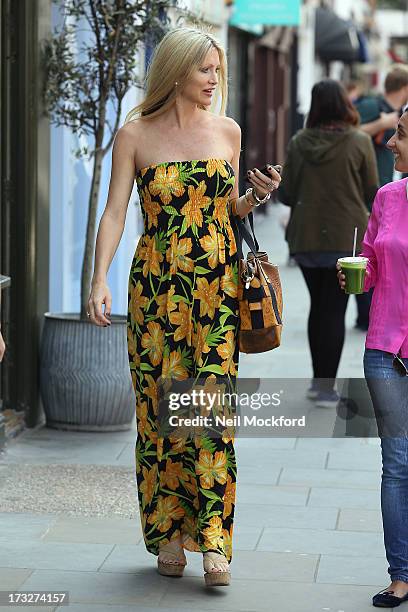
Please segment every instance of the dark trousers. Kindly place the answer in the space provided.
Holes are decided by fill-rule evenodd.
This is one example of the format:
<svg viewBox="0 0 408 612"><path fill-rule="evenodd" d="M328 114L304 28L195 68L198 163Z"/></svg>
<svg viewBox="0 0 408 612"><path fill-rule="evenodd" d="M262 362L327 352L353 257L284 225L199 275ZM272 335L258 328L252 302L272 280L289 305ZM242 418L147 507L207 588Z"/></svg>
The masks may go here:
<svg viewBox="0 0 408 612"><path fill-rule="evenodd" d="M341 290L338 283L336 268L311 268L300 266L308 288L311 302L308 323L308 336L312 360L314 378L323 379L319 381L319 385L322 390L332 390L336 376L344 342L345 332L345 314L349 296Z"/></svg>
<svg viewBox="0 0 408 612"><path fill-rule="evenodd" d="M367 292L356 295L357 308L358 314L356 322L356 326L361 329L368 330L369 324L369 312L371 304L373 292L373 287Z"/></svg>

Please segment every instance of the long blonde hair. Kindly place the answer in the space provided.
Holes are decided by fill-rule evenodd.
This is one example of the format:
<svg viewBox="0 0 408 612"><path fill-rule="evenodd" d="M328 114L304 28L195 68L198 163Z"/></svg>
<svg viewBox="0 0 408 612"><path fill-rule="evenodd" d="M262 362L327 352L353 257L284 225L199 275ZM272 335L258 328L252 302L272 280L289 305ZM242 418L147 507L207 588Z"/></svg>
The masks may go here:
<svg viewBox="0 0 408 612"><path fill-rule="evenodd" d="M221 94L220 114L225 114L227 99L227 63L225 51L218 41L208 32L196 28L184 27L178 27L168 32L157 46L145 77L145 99L127 114L125 122L131 121L139 116L150 118L157 116L167 111L175 102L177 93L193 73L195 69L202 64L206 55L213 48L217 49L220 61L219 81L214 102L211 108L215 107Z"/></svg>

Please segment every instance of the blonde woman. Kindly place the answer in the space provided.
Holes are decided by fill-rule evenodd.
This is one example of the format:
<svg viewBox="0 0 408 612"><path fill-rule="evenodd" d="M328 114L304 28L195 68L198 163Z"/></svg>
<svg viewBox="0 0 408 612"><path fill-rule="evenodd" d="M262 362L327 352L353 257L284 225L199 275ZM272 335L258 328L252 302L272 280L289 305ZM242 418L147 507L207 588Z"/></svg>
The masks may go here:
<svg viewBox="0 0 408 612"><path fill-rule="evenodd" d="M235 496L236 464L232 439L225 437L207 438L158 437L158 381L161 376L179 380L201 376L211 386L221 377L233 384L237 375L238 361L237 250L228 214L245 216L259 200L266 200L279 183L279 175L271 166L270 177L255 169L248 173L254 190L239 198L238 182L241 130L233 120L224 116L227 99L227 64L224 50L211 34L192 28L176 28L168 33L157 47L147 75L145 100L128 115L126 124L118 131L113 148L112 173L107 204L99 226L95 257L95 267L89 304L90 319L97 325L110 325L111 295L105 279L123 230L127 206L136 172L137 184L144 221L144 232L138 244L131 268L129 282L128 351L135 393L138 436L136 444L136 468L141 519L146 549L157 556L159 573L181 577L186 563L184 549L203 553L206 585L229 585ZM221 112L211 112L218 100Z"/></svg>

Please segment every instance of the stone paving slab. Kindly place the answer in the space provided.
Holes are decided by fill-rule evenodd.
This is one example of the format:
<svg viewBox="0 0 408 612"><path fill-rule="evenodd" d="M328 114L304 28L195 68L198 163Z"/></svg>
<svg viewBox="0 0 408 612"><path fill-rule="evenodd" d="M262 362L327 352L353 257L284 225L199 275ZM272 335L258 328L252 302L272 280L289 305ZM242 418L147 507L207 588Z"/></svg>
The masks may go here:
<svg viewBox="0 0 408 612"><path fill-rule="evenodd" d="M282 486L284 485L275 486L251 485L247 484L239 487L239 498L242 503L247 504L253 503L271 505L305 506L308 498L309 488L302 486Z"/></svg>
<svg viewBox="0 0 408 612"><path fill-rule="evenodd" d="M125 519L108 517L100 518L88 517L90 518L78 517L58 517L55 522L48 530L44 536L42 541L67 542L74 542L108 544L138 544L141 540L142 534L139 516L132 519Z"/></svg>
<svg viewBox="0 0 408 612"><path fill-rule="evenodd" d="M50 527L55 523L56 517L52 515L43 515L23 513L14 513L0 512L0 546L2 541L28 540L39 539L45 535Z"/></svg>
<svg viewBox="0 0 408 612"><path fill-rule="evenodd" d="M27 541L27 542L16 541L14 542L2 542L0 549L0 567L41 569L76 570L86 572L96 571L102 564L112 549L113 545L97 544L40 542Z"/></svg>
<svg viewBox="0 0 408 612"><path fill-rule="evenodd" d="M368 554L363 557L324 555L321 556L319 567L316 579L317 583L366 585L377 586L383 582L383 587L388 586L387 573L388 565L385 558L375 557Z"/></svg>
<svg viewBox="0 0 408 612"><path fill-rule="evenodd" d="M347 554L351 556L363 556L368 554L371 556L384 557L384 549L381 534L358 532L303 529L275 528L265 527L257 549L258 551L289 552L336 555Z"/></svg>
<svg viewBox="0 0 408 612"><path fill-rule="evenodd" d="M89 571L85 572L77 571L36 570L23 585L25 590L44 590L69 591L70 602L85 604L91 603L112 604L128 604L138 605L153 606L158 607L168 587L168 583L171 579L159 575L153 567L146 569L144 573L136 577L130 574L120 573L95 572ZM60 607L64 612L70 608Z"/></svg>
<svg viewBox="0 0 408 612"><path fill-rule="evenodd" d="M248 524L251 520L256 524L261 524L265 527L286 527L320 529L335 529L337 522L339 512L337 508L320 508L289 506L265 505L256 503L252 504L243 504L238 502L236 506L235 516L237 525L241 524Z"/></svg>
<svg viewBox="0 0 408 612"><path fill-rule="evenodd" d="M281 485L314 486L343 487L360 489L371 489L378 490L379 482L379 475L375 472L356 470L351 471L345 470L332 470L313 468L289 468L283 468L279 483Z"/></svg>
<svg viewBox="0 0 408 612"><path fill-rule="evenodd" d="M294 582L313 582L319 559L318 555L259 552L240 550L238 546L234 548L231 570L234 580L247 580L248 567L251 567L251 571L257 580L278 580ZM156 558L148 553L143 546L131 546L121 545L115 547L101 567L99 571L104 572L116 572L138 574L144 574L147 568L152 568L156 566ZM203 578L202 555L195 553L186 551L187 564L184 574L184 578L194 577Z"/></svg>
<svg viewBox="0 0 408 612"><path fill-rule="evenodd" d="M277 484L282 468L279 466L269 466L265 470L266 466L258 463L257 465L243 465L239 466L237 474L237 486L249 484L258 484L269 488L269 486ZM256 461L260 461L258 457Z"/></svg>
<svg viewBox="0 0 408 612"><path fill-rule="evenodd" d="M347 508L340 509L339 519L337 529L341 530L350 531L382 532L382 516L380 510L353 509Z"/></svg>
<svg viewBox="0 0 408 612"><path fill-rule="evenodd" d="M304 450L294 449L272 449L264 446L259 449L257 443L256 460L262 464L262 469L279 466L279 468L286 467L319 468L325 468L329 454L327 450L321 449L310 449ZM245 451L241 451L238 447L238 459L241 455L245 458ZM240 476L242 466L238 466L238 479Z"/></svg>
<svg viewBox="0 0 408 612"><path fill-rule="evenodd" d="M314 507L327 507L373 509L380 509L380 495L378 490L372 490L329 487L312 487L307 505Z"/></svg>
<svg viewBox="0 0 408 612"><path fill-rule="evenodd" d="M18 606L15 605L11 606L0 606L0 612L16 612L16 610L35 610L35 612L54 612L58 608L51 606L37 606L33 607L23 606ZM65 612L69 609L66 607L60 608Z"/></svg>
<svg viewBox="0 0 408 612"><path fill-rule="evenodd" d="M327 466L328 469L366 470L376 472L377 475L381 473L381 454L380 449L372 447L364 448L364 452L361 452L361 449L357 450L352 450L346 453L337 451L330 451Z"/></svg>
<svg viewBox="0 0 408 612"><path fill-rule="evenodd" d="M166 606L175 606L180 610L186 610L193 611L197 606L205 610L233 610L237 612L249 612L256 601L256 611L292 612L372 612L371 597L376 588L364 586L292 583L268 582L252 580L242 580L234 582L234 587L222 592L207 593L199 581L193 579L186 581L180 580L172 582L165 595Z"/></svg>
<svg viewBox="0 0 408 612"><path fill-rule="evenodd" d="M70 604L69 608L69 612L176 612L178 607L173 608L158 606L160 607L153 607L137 606L137 611L135 611L135 605L121 605L115 604L111 605L93 604L88 603L86 604ZM59 607L57 612L65 612L68 610L63 607ZM198 609L194 606L194 612L207 612L206 610ZM253 610L249 610L246 612L257 612L254 608ZM232 612L234 611L225 609L225 612ZM12 612L16 612L14 608Z"/></svg>
<svg viewBox="0 0 408 612"><path fill-rule="evenodd" d="M29 569L14 568L4 567L0 567L0 590L11 590L18 589L23 583L31 574L33 570Z"/></svg>

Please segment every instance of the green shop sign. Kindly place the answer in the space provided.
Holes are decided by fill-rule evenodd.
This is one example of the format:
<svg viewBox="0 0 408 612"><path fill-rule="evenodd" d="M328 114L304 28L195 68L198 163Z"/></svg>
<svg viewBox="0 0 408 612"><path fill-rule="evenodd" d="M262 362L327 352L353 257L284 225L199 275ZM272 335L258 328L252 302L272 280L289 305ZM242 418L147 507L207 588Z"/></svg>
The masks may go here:
<svg viewBox="0 0 408 612"><path fill-rule="evenodd" d="M292 26L299 25L300 21L300 0L235 0L233 6L230 24L234 26L241 27L257 25L263 25L267 26L271 25Z"/></svg>

